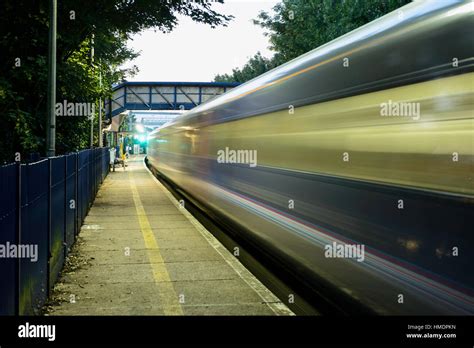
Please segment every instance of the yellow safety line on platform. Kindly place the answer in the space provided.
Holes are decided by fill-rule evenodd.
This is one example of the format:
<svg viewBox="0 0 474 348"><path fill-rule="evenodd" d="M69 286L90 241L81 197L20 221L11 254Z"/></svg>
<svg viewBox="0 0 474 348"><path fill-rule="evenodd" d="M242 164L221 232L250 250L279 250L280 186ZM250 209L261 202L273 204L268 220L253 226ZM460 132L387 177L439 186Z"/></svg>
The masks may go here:
<svg viewBox="0 0 474 348"><path fill-rule="evenodd" d="M130 171L129 173L130 183L133 198L140 226L147 251L147 255L152 269L155 282L158 288L158 292L163 309L165 315L183 315L183 311L172 283L163 259L157 242L155 238L137 189L133 175Z"/></svg>

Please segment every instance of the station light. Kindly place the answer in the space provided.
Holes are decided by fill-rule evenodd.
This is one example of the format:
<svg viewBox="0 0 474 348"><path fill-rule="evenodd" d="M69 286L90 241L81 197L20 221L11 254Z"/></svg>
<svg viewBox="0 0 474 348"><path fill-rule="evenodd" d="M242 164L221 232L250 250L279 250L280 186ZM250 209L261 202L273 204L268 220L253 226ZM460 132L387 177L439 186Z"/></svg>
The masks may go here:
<svg viewBox="0 0 474 348"><path fill-rule="evenodd" d="M143 126L144 125L138 124L136 124L135 127L138 132L143 133L145 132L145 130Z"/></svg>
<svg viewBox="0 0 474 348"><path fill-rule="evenodd" d="M147 137L144 135L138 135L137 138L140 143L143 143L147 141Z"/></svg>

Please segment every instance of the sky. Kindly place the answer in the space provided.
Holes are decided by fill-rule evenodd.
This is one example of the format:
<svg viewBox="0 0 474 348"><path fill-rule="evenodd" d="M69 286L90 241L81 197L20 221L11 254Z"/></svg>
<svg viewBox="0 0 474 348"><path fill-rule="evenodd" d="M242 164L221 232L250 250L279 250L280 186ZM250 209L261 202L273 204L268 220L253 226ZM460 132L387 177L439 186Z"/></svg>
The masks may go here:
<svg viewBox="0 0 474 348"><path fill-rule="evenodd" d="M232 73L232 68L241 67L255 54L259 51L266 57L270 57L274 54L268 49L269 43L268 38L264 36L264 29L252 23L260 11L271 12L271 8L280 1L270 0L226 0L224 4L216 3L212 4L213 9L222 14L231 14L235 17L227 27L218 27L213 29L208 25L193 22L189 17L179 16L179 23L172 32L167 34L150 29L136 35L126 44L131 48L142 53L139 57L125 64L122 68L127 68L134 65L138 66L139 72L135 77L127 77L127 81L180 81L201 82L212 81L217 74Z"/></svg>

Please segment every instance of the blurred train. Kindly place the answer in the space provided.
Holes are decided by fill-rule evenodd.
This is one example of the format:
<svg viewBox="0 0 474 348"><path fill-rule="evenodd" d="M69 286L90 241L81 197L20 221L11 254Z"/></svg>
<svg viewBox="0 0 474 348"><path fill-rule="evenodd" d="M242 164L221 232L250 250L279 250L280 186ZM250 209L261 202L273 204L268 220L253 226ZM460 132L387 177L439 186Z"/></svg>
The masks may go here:
<svg viewBox="0 0 474 348"><path fill-rule="evenodd" d="M368 313L395 315L474 314L474 186L473 182L474 44L474 8L472 2L444 1L414 2L293 60L189 111L150 135L148 161L153 168L218 220L232 223L232 232L257 246L283 269L289 270L305 289L309 289L330 304L335 313Z"/></svg>

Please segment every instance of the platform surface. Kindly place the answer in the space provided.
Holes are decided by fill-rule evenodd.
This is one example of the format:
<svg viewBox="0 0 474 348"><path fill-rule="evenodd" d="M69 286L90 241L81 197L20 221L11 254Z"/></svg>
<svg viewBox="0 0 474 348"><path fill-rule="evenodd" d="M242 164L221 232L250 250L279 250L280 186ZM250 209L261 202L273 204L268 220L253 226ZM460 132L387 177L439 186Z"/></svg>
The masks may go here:
<svg viewBox="0 0 474 348"><path fill-rule="evenodd" d="M107 176L83 225L72 258L78 260L78 266L65 270L53 293L54 304L49 307L48 315L292 315L291 311L259 281L216 239L187 211L183 209L171 194L145 167L142 155L128 160L126 169L118 168Z"/></svg>

